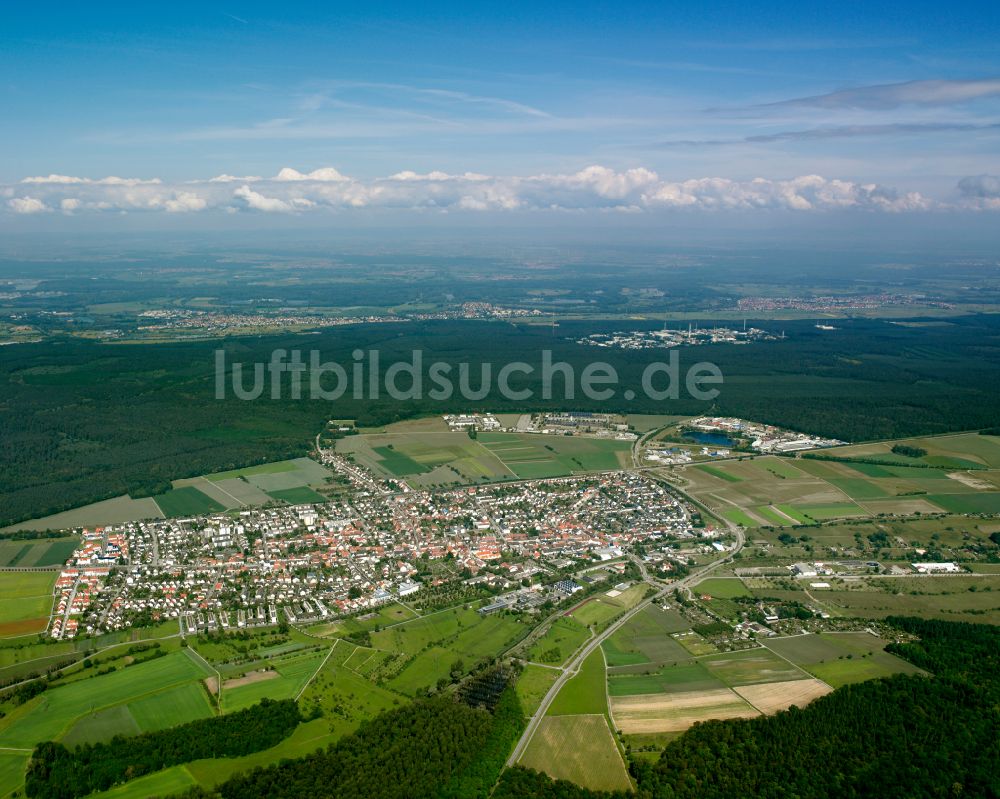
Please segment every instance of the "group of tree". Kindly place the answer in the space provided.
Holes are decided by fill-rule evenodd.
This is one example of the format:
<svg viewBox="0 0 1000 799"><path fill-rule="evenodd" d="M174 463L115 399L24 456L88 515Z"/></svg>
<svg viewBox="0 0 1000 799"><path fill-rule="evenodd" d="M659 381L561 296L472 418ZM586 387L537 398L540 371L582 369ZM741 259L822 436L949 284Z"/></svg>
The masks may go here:
<svg viewBox="0 0 1000 799"><path fill-rule="evenodd" d="M239 799L313 799L317 797L336 797L340 799L418 799L422 797L446 797L450 799L485 799L493 788L509 752L524 726L524 718L512 687L504 691L492 714L483 708L473 708L448 695L422 699L384 713L364 723L354 734L345 737L325 749L302 758L258 769L234 777L210 791L198 788L189 791L188 798Z"/></svg>

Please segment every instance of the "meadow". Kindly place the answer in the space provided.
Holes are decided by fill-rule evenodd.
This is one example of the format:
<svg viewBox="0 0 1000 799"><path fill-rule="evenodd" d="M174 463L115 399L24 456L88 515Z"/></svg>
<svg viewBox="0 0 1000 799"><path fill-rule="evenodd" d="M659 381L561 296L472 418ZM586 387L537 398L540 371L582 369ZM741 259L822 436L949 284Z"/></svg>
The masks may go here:
<svg viewBox="0 0 1000 799"><path fill-rule="evenodd" d="M647 593L648 587L645 583L639 583L621 591L614 589L594 595L572 610L571 617L582 625L598 630L602 629L617 617L643 600Z"/></svg>
<svg viewBox="0 0 1000 799"><path fill-rule="evenodd" d="M590 637L590 633L585 627L569 616L561 616L552 622L543 635L534 642L527 653L530 660L542 663L558 665L564 663Z"/></svg>

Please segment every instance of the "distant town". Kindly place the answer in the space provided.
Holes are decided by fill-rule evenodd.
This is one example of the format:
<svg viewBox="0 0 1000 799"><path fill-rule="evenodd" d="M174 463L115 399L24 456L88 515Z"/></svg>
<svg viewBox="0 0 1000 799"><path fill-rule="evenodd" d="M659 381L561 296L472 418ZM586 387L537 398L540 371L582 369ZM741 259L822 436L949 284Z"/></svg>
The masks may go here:
<svg viewBox="0 0 1000 799"><path fill-rule="evenodd" d="M744 325L741 329L722 327L704 328L690 326L686 329L665 329L646 331L622 331L610 333L597 333L575 340L580 344L593 346L635 350L689 346L719 343L736 344L748 344L754 342L784 338L784 334L775 335L759 328Z"/></svg>

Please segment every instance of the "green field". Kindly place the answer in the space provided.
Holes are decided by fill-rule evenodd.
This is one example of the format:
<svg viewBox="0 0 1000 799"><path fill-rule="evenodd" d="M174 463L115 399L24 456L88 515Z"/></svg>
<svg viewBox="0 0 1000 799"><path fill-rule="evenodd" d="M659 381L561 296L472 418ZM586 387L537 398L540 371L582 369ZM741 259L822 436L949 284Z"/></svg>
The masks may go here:
<svg viewBox="0 0 1000 799"><path fill-rule="evenodd" d="M729 687L765 683L790 681L808 678L809 675L768 649L752 649L702 658L699 662L715 677Z"/></svg>
<svg viewBox="0 0 1000 799"><path fill-rule="evenodd" d="M188 683L178 687L137 700L129 705L129 710L140 730L146 732L164 729L214 715L214 710L208 698L207 692L201 683Z"/></svg>
<svg viewBox="0 0 1000 799"><path fill-rule="evenodd" d="M358 462L390 477L404 477L413 487L424 487L488 482L515 478L530 479L564 476L579 472L614 470L630 464L631 442L606 439L521 433L480 433L476 439L470 439L466 433L423 430L413 426L391 425L383 430L337 440L338 451L352 454Z"/></svg>
<svg viewBox="0 0 1000 799"><path fill-rule="evenodd" d="M403 477L430 471L430 468L418 462L403 452L395 450L391 445L372 448L379 457L379 465L390 472L395 476Z"/></svg>
<svg viewBox="0 0 1000 799"><path fill-rule="evenodd" d="M54 571L46 572L20 572L12 571L0 572L0 637L23 635L27 633L43 631L47 626L54 599L52 591L58 572Z"/></svg>
<svg viewBox="0 0 1000 799"><path fill-rule="evenodd" d="M605 685L605 662L601 651L598 647L583 662L578 673L565 683L549 707L546 715L553 716L583 714L607 714L607 707Z"/></svg>
<svg viewBox="0 0 1000 799"><path fill-rule="evenodd" d="M612 697L693 691L705 691L723 687L723 683L699 662L679 662L641 673L613 674L608 675L608 692Z"/></svg>
<svg viewBox="0 0 1000 799"><path fill-rule="evenodd" d="M6 797L23 785L25 773L30 756L29 752L20 752L0 751L0 797Z"/></svg>
<svg viewBox="0 0 1000 799"><path fill-rule="evenodd" d="M571 612L572 618L586 626L602 629L615 618L642 601L646 594L648 586L644 582L632 586L615 597L608 596L606 592L594 595L583 604Z"/></svg>
<svg viewBox="0 0 1000 799"><path fill-rule="evenodd" d="M687 628L689 623L673 611L664 611L656 605L650 605L634 616L627 623L604 642L603 646L609 668L632 666L647 663L667 663L690 659L690 654L669 634Z"/></svg>
<svg viewBox="0 0 1000 799"><path fill-rule="evenodd" d="M78 719L114 705L125 704L174 687L199 680L208 674L183 652L175 652L148 662L118 670L112 673L77 681L67 685L53 688L18 708L0 720L0 747L29 748L41 741L55 739Z"/></svg>
<svg viewBox="0 0 1000 799"><path fill-rule="evenodd" d="M741 482L743 478L729 472L721 468L708 465L698 465L694 467L700 471L728 482Z"/></svg>
<svg viewBox="0 0 1000 799"><path fill-rule="evenodd" d="M836 688L843 685L898 673L910 674L921 672L918 668L903 660L883 651L886 644L884 640L864 632L854 633L825 633L770 639L765 642L766 647Z"/></svg>
<svg viewBox="0 0 1000 799"><path fill-rule="evenodd" d="M512 472L522 479L530 479L562 476L578 472L615 470L629 465L632 442L571 436L555 436L538 434L482 433L478 440Z"/></svg>
<svg viewBox="0 0 1000 799"><path fill-rule="evenodd" d="M697 583L694 587L694 591L697 593L707 594L713 597L724 598L732 598L736 597L751 596L751 593L739 578L710 578Z"/></svg>
<svg viewBox="0 0 1000 799"><path fill-rule="evenodd" d="M514 644L528 632L529 628L521 622L505 616L482 616L469 609L455 619L457 632L443 635L441 626L430 627L422 623L424 619L400 625L372 636L373 641L400 641L400 647L378 647L391 652L416 653L414 659L388 683L393 689L409 695L417 693L420 689L432 686L441 678L448 676L454 664L460 660L466 669L484 659L495 656ZM425 650L427 644L435 644Z"/></svg>
<svg viewBox="0 0 1000 799"><path fill-rule="evenodd" d="M117 705L80 718L61 738L60 742L70 748L83 744L91 744L107 741L118 735L134 735L143 731L139 726L132 714L128 705Z"/></svg>
<svg viewBox="0 0 1000 799"><path fill-rule="evenodd" d="M226 507L198 489L191 486L178 487L153 498L165 516L169 518L210 514L225 511Z"/></svg>
<svg viewBox="0 0 1000 799"><path fill-rule="evenodd" d="M278 700L296 697L321 665L330 650L283 656L270 660L278 677L261 680L232 688L223 688L221 705L224 712L231 712L249 707L264 698Z"/></svg>
<svg viewBox="0 0 1000 799"><path fill-rule="evenodd" d="M266 493L271 497L288 503L292 505L321 503L328 501L325 497L307 486L303 486L280 490L273 490Z"/></svg>
<svg viewBox="0 0 1000 799"><path fill-rule="evenodd" d="M71 537L52 539L44 539L33 541L7 540L0 541L0 567L14 567L31 568L57 566L64 564L69 558L79 542L79 538Z"/></svg>

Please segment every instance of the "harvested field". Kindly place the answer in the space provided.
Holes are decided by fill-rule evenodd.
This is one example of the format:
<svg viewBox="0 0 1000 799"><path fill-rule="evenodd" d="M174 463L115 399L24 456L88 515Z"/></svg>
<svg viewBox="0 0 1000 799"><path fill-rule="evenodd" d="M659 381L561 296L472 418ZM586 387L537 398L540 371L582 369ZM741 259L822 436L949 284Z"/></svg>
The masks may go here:
<svg viewBox="0 0 1000 799"><path fill-rule="evenodd" d="M228 690L276 678L280 676L278 672L274 670L256 670L248 673L242 677L226 680L223 684L223 689Z"/></svg>
<svg viewBox="0 0 1000 799"><path fill-rule="evenodd" d="M786 709L794 705L802 708L815 699L832 691L831 687L820 680L813 679L740 686L733 689L744 699L763 713L770 714Z"/></svg>
<svg viewBox="0 0 1000 799"><path fill-rule="evenodd" d="M696 722L712 719L751 718L760 714L732 689L720 688L712 690L611 698L611 711L617 728L627 734L685 731Z"/></svg>

